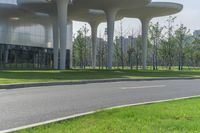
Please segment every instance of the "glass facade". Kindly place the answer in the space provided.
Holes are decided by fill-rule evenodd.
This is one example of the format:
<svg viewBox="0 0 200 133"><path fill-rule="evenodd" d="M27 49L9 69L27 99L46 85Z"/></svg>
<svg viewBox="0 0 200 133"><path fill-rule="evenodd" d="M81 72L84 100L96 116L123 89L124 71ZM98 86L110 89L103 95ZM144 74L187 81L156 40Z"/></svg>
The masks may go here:
<svg viewBox="0 0 200 133"><path fill-rule="evenodd" d="M53 69L53 49L49 48L35 47L25 46L19 45L1 44L0 45L0 69ZM67 50L67 58L66 62L67 62L66 67L68 70L69 66L69 62L70 52L71 51Z"/></svg>
<svg viewBox="0 0 200 133"><path fill-rule="evenodd" d="M40 47L51 48L53 47L52 43L53 41L52 30L51 25L46 26L39 24L31 24L31 21L36 22L34 23L38 22L34 20L27 21L19 20L8 20L5 22L0 22L0 43L5 44L13 44L20 45L33 46Z"/></svg>
<svg viewBox="0 0 200 133"><path fill-rule="evenodd" d="M0 16L1 20L0 21L0 69L53 69L53 32L51 18L47 15L42 14L32 15L28 16L25 12L25 15L18 12L18 8L8 5L11 4L16 4L16 0L0 0L0 4L3 3L9 3L6 7L1 7L2 11L8 11L8 13L1 13ZM67 51L66 68L69 68L70 60L70 51L72 48L72 40L68 39L66 43L67 45ZM11 7L14 8L13 12L9 13ZM15 11L17 12L14 16L11 14ZM71 31L69 35L72 35Z"/></svg>

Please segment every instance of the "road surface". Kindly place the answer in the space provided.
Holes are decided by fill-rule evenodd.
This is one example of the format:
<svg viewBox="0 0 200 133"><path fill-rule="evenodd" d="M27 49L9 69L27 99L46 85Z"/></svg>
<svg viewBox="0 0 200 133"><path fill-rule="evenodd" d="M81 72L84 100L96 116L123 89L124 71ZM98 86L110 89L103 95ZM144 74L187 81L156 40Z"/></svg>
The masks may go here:
<svg viewBox="0 0 200 133"><path fill-rule="evenodd" d="M104 108L122 105L146 102L169 99L174 98L178 98L190 96L200 95L200 82L199 78L194 80L178 80L156 81L135 81L123 82L103 83L99 83L80 85L53 86L49 87L40 87L6 90L0 90L0 131L36 123L59 118L69 116L75 114L102 109Z"/></svg>

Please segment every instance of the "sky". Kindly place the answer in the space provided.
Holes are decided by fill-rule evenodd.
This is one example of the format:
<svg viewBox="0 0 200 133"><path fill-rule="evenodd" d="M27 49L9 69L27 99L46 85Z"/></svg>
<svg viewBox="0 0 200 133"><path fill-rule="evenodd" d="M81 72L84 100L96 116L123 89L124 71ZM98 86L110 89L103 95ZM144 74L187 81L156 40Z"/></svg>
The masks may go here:
<svg viewBox="0 0 200 133"><path fill-rule="evenodd" d="M153 2L157 1L164 2L175 2L183 4L184 6L183 10L179 13L174 16L177 16L176 23L177 24L183 24L188 27L191 31L192 33L195 29L196 30L200 29L200 0L152 0ZM115 32L117 35L120 31L120 23L122 23L125 34L127 34L127 35L132 33L133 30L134 34L137 34L141 32L141 25L139 20L135 19L129 19L125 18L120 22L116 22L115 31ZM78 30L86 24L86 23L74 22L73 25L73 32L76 33L77 31ZM160 22L161 25L165 25L167 17L159 17L161 18L156 18L151 21L153 22ZM106 23L104 23L99 25L98 34L103 33L106 27ZM9 3L16 3L16 0L0 0L0 2ZM90 26L88 24L86 25L90 30ZM88 34L90 34L89 32Z"/></svg>

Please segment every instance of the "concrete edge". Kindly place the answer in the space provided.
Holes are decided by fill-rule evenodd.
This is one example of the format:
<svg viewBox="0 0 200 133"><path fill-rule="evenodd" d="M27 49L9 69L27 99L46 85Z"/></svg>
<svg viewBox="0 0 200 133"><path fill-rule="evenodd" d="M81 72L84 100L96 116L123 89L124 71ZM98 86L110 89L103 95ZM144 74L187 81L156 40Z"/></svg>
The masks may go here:
<svg viewBox="0 0 200 133"><path fill-rule="evenodd" d="M23 88L36 87L49 86L53 86L70 85L79 85L83 84L100 83L106 83L113 82L130 81L147 81L164 80L187 80L200 79L200 77L163 77L161 78L139 78L135 79L125 78L107 79L88 80L77 81L76 83L76 81L72 82L74 81L66 82L49 82L35 83L19 84L6 84L0 85L0 89L16 89Z"/></svg>
<svg viewBox="0 0 200 133"><path fill-rule="evenodd" d="M47 121L37 123L23 126L19 127L6 130L0 131L0 133L8 133L17 131L25 129L32 128L48 124L62 121L71 119L76 118L83 116L89 115L98 112L98 111L89 111L91 112L87 112L73 115L65 117L55 119ZM160 100L154 101L146 102L131 104L117 106L106 108L102 110L99 110L101 111L114 109L126 107L135 106L143 105L154 104L158 103L167 102L179 100L194 98L200 97L200 95L195 95L193 96L183 97L177 98L173 98L164 100Z"/></svg>

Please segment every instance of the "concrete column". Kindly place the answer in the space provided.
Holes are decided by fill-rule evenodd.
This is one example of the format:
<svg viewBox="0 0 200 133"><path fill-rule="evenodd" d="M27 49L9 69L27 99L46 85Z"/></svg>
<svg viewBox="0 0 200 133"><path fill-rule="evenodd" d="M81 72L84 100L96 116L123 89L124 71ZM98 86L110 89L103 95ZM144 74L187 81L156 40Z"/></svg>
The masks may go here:
<svg viewBox="0 0 200 133"><path fill-rule="evenodd" d="M67 49L71 50L70 51L70 68L74 67L73 66L73 25L72 21L68 19L67 26Z"/></svg>
<svg viewBox="0 0 200 133"><path fill-rule="evenodd" d="M99 24L94 22L92 23L90 23L92 36L92 68L95 69L96 67L96 59L97 45L97 32L98 26Z"/></svg>
<svg viewBox="0 0 200 133"><path fill-rule="evenodd" d="M107 65L109 69L112 69L113 53L113 41L114 35L115 19L116 15L118 10L116 9L112 9L104 11L106 12L107 22L107 29L108 41L107 39L108 43L108 54Z"/></svg>
<svg viewBox="0 0 200 133"><path fill-rule="evenodd" d="M59 32L58 23L56 18L54 18L53 21L53 45L54 59L54 69L58 69L58 60L59 58L58 59L59 55L59 37L58 39L59 35Z"/></svg>
<svg viewBox="0 0 200 133"><path fill-rule="evenodd" d="M58 18L60 33L60 68L61 70L65 70L66 66L66 50L67 34L67 22L68 6L69 0L57 0L58 17Z"/></svg>
<svg viewBox="0 0 200 133"><path fill-rule="evenodd" d="M143 48L142 53L142 57L143 69L146 70L147 68L147 56L148 46L147 48L148 44L148 28L150 20L151 19L140 19L142 24L142 45L143 43L142 50Z"/></svg>

